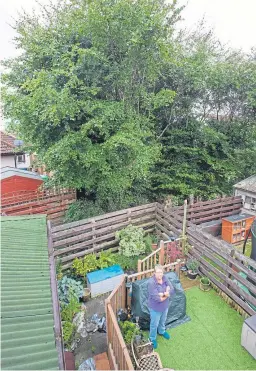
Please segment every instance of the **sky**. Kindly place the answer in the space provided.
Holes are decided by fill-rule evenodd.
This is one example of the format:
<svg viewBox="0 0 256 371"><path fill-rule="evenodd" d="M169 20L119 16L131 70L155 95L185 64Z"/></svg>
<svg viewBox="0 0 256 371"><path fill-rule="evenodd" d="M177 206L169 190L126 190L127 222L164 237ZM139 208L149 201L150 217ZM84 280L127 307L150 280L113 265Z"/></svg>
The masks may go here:
<svg viewBox="0 0 256 371"><path fill-rule="evenodd" d="M188 29L192 28L204 17L207 25L215 30L215 34L219 38L221 42L227 44L231 47L241 49L248 53L252 47L256 45L256 0L179 0L179 4L187 6L182 14L183 20L181 24ZM11 57L17 56L18 52L12 42L15 32L10 25L14 23L13 19L17 16L17 12L23 8L27 11L31 11L34 8L38 8L36 0L1 0L0 5L0 60ZM49 0L40 0L41 3L47 4ZM2 123L0 119L1 128Z"/></svg>

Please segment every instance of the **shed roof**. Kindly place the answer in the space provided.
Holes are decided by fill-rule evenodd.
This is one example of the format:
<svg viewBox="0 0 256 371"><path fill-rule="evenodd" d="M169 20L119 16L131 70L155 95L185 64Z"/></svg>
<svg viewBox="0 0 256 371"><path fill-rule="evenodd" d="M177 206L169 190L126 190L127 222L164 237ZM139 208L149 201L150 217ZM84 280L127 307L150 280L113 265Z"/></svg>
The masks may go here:
<svg viewBox="0 0 256 371"><path fill-rule="evenodd" d="M239 189L240 189L251 192L256 193L256 174L255 174L241 181L234 185L234 188Z"/></svg>
<svg viewBox="0 0 256 371"><path fill-rule="evenodd" d="M232 215L224 218L221 220L226 220L232 222L237 222L248 218L252 218L253 216L254 215L243 213L245 214Z"/></svg>
<svg viewBox="0 0 256 371"><path fill-rule="evenodd" d="M1 180L14 176L18 176L27 178L39 180L43 181L43 179L39 174L21 169L12 167L3 167L0 169L1 179Z"/></svg>
<svg viewBox="0 0 256 371"><path fill-rule="evenodd" d="M47 241L46 217L41 215L25 216L1 217L1 323L1 370L35 370L58 369L58 356L55 344L53 311L52 306Z"/></svg>

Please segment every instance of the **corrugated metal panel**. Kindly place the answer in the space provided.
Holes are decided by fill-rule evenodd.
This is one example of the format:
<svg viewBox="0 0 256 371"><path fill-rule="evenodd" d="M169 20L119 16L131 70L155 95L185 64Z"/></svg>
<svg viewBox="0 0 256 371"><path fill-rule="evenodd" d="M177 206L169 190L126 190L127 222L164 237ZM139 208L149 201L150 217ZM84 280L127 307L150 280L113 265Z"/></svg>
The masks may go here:
<svg viewBox="0 0 256 371"><path fill-rule="evenodd" d="M23 217L1 217L1 224L1 338L1 370L35 370L58 369L58 357L56 348L53 328L54 324L51 296L47 241L46 216L27 216Z"/></svg>

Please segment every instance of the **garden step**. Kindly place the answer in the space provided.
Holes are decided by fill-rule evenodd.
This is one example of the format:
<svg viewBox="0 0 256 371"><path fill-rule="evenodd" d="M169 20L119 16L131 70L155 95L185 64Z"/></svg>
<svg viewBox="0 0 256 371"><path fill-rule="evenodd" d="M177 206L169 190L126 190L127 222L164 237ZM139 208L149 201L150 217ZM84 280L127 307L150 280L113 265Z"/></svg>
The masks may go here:
<svg viewBox="0 0 256 371"><path fill-rule="evenodd" d="M96 370L110 370L110 366L107 354L106 352L99 354L95 356L94 355L94 359L96 366Z"/></svg>

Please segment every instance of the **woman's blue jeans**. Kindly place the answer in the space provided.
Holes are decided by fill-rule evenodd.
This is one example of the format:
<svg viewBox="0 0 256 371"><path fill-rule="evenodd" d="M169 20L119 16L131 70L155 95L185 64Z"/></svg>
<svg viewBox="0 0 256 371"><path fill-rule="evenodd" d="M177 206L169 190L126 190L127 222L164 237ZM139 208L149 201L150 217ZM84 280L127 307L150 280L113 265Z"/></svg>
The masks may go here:
<svg viewBox="0 0 256 371"><path fill-rule="evenodd" d="M157 335L157 331L159 334L163 334L166 330L165 325L168 311L168 307L164 312L158 312L152 309L150 309L150 340L156 340Z"/></svg>

